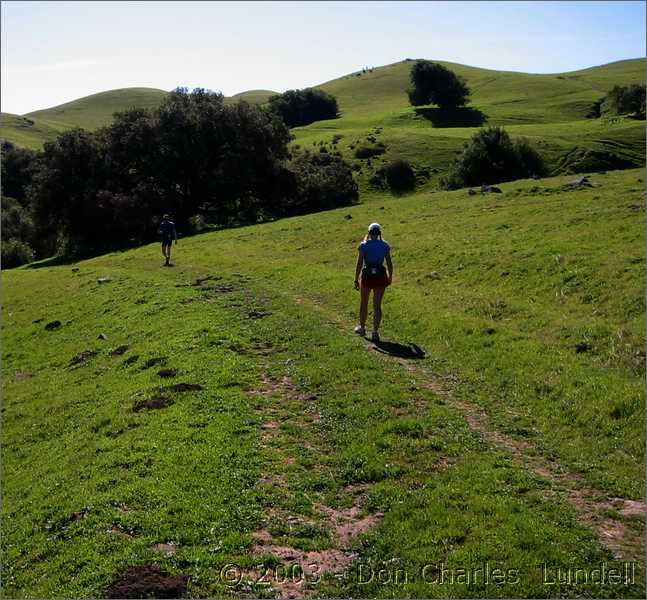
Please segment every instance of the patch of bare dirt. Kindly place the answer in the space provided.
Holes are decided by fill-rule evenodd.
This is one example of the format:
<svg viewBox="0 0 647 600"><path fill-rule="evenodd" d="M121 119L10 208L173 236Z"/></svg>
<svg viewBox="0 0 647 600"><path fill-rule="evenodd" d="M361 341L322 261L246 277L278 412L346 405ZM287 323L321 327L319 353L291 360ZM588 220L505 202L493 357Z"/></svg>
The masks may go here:
<svg viewBox="0 0 647 600"><path fill-rule="evenodd" d="M179 383L175 384L161 388L160 389L161 392L167 391L179 393L195 391L199 391L203 389L202 385L198 384L186 383Z"/></svg>
<svg viewBox="0 0 647 600"><path fill-rule="evenodd" d="M128 345L121 345L109 352L110 356L117 356L122 355L128 350L130 346Z"/></svg>
<svg viewBox="0 0 647 600"><path fill-rule="evenodd" d="M171 378L176 376L177 374L177 370L168 368L169 369L162 369L157 372L157 375L162 378Z"/></svg>
<svg viewBox="0 0 647 600"><path fill-rule="evenodd" d="M109 586L105 593L105 598L181 598L186 591L186 586L188 579L188 575L170 575L157 565L142 565L130 567L116 577L114 582Z"/></svg>
<svg viewBox="0 0 647 600"><path fill-rule="evenodd" d="M144 410L161 409L169 406L173 404L173 400L167 397L161 396L157 396L152 398L138 401L134 404L132 409L134 412L138 412Z"/></svg>
<svg viewBox="0 0 647 600"><path fill-rule="evenodd" d="M168 359L168 357L154 357L149 359L143 364L142 369L147 369L154 366L159 365L165 364Z"/></svg>
<svg viewBox="0 0 647 600"><path fill-rule="evenodd" d="M15 381L22 381L30 379L34 377L34 374L29 372L16 372L14 377Z"/></svg>
<svg viewBox="0 0 647 600"><path fill-rule="evenodd" d="M151 546L151 550L167 555L172 555L176 553L179 546L173 543L158 543Z"/></svg>
<svg viewBox="0 0 647 600"><path fill-rule="evenodd" d="M80 364L97 355L99 353L96 351L87 350L79 353L73 357L70 361L70 365L72 366Z"/></svg>
<svg viewBox="0 0 647 600"><path fill-rule="evenodd" d="M331 532L335 542L334 547L318 551L306 551L293 547L275 543L271 534L267 529L260 529L252 533L253 544L252 551L255 555L273 555L285 563L298 565L303 569L305 581L315 576L342 573L357 556L349 547L353 540L373 527L382 519L384 513L372 513L361 517L361 502L363 497L359 495L350 507L334 508L321 504L316 504L315 509L323 518L324 526ZM305 582L296 582L287 577L287 581L271 581L272 585L279 593L281 598L304 598ZM353 493L361 493L367 489L366 485L350 486L345 490ZM299 516L274 515L292 522L306 522Z"/></svg>

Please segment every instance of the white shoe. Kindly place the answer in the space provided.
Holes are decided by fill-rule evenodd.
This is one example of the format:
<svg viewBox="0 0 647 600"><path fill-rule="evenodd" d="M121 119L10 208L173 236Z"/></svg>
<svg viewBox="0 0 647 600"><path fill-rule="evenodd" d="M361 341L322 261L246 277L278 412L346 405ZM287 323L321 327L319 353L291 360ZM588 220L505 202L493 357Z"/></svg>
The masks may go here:
<svg viewBox="0 0 647 600"><path fill-rule="evenodd" d="M374 342L379 342L380 340L380 339L378 331L373 331L371 335L371 341Z"/></svg>
<svg viewBox="0 0 647 600"><path fill-rule="evenodd" d="M360 325L359 325L354 328L354 332L359 335L361 336L365 336L365 328Z"/></svg>

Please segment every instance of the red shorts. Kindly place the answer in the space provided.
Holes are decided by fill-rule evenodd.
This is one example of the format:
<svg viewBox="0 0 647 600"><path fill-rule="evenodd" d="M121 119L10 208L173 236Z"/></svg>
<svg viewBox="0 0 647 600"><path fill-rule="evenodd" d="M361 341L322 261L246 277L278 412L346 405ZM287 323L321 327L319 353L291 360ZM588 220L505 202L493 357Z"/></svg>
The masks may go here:
<svg viewBox="0 0 647 600"><path fill-rule="evenodd" d="M365 279L362 275L361 282L361 287L369 289L381 288L385 288L389 286L391 282L387 274L382 277L372 278L367 278Z"/></svg>

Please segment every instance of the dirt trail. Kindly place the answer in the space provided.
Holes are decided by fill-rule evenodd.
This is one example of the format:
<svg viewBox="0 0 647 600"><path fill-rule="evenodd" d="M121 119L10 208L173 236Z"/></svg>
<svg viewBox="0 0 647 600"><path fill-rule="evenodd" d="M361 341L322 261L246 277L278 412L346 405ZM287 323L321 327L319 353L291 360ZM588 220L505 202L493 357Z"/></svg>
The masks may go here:
<svg viewBox="0 0 647 600"><path fill-rule="evenodd" d="M364 484L345 486L344 493L353 497L351 507L330 507L320 500L313 502L312 508L316 517L290 514L279 508L268 508L266 515L267 526L252 532L251 554L260 557L268 554L280 559L285 566L280 575L267 570L248 569L243 572L240 583L247 590L272 588L282 598L295 599L302 598L316 587L323 576L342 574L357 556L352 550L352 544L359 535L368 531L382 519L384 513L378 512L364 514L362 507L369 485ZM277 381L263 374L259 388L248 392L251 397L259 400L255 408L263 419L259 434L261 447L270 450L285 465L293 465L297 462L281 442L281 420L291 415L290 421L308 429L307 444L309 448L314 449L321 445L317 435L308 424L321 419L314 403L316 396L299 392L288 375ZM280 539L275 539L271 532L271 522L287 523L289 527L312 526L327 531L332 542L328 548L307 551L287 544ZM279 486L289 493L289 487L284 474L271 473L259 480L259 484ZM271 404L271 398L281 397L280 409ZM300 411L291 411L294 405L300 406ZM296 420L294 414L300 415Z"/></svg>
<svg viewBox="0 0 647 600"><path fill-rule="evenodd" d="M551 461L541 455L538 449L529 442L516 439L492 427L488 415L477 405L453 396L452 389L454 382L452 377L444 377L427 371L419 365L405 360L396 359L398 363L420 380L422 385L444 399L449 405L462 413L470 428L491 443L504 448L511 454L515 462L542 478L549 480L554 487L577 512L580 523L595 530L602 545L609 549L617 559L643 562L645 554L645 502L609 496L604 492L591 486L583 476L568 469L556 461ZM300 305L306 304L325 314L326 318L346 332L352 332L352 326L337 314L333 314L318 302L298 296L293 300ZM375 351L376 356L393 363L394 358ZM368 341L369 349L374 347Z"/></svg>

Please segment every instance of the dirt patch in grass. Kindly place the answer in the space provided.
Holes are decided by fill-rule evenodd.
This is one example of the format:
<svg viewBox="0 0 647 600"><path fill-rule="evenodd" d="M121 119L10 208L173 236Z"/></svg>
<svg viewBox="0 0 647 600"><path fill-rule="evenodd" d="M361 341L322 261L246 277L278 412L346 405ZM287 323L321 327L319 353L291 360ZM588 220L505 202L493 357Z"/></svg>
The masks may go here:
<svg viewBox="0 0 647 600"><path fill-rule="evenodd" d="M180 598L185 594L188 575L170 575L157 565L141 565L128 568L123 574L119 575L105 593L105 598Z"/></svg>
<svg viewBox="0 0 647 600"><path fill-rule="evenodd" d="M171 378L176 376L178 372L174 369L162 369L157 372L159 377L164 378Z"/></svg>
<svg viewBox="0 0 647 600"><path fill-rule="evenodd" d="M61 322L59 320L55 320L50 322L45 325L45 330L51 331L57 329L61 326Z"/></svg>
<svg viewBox="0 0 647 600"><path fill-rule="evenodd" d="M215 281L220 280L223 278L221 276L211 275L207 275L207 276L199 278L197 278L195 282L192 284L194 287L198 287L202 285L205 281Z"/></svg>
<svg viewBox="0 0 647 600"><path fill-rule="evenodd" d="M130 346L128 345L121 345L109 352L110 357L111 356L118 356L122 355L128 350Z"/></svg>
<svg viewBox="0 0 647 600"><path fill-rule="evenodd" d="M380 512L372 513L360 518L361 508L361 497L359 497L350 508L333 508L320 504L315 506L316 510L325 516L329 526L334 533L335 538L341 546L345 546L356 537L372 528L383 518L384 514Z"/></svg>
<svg viewBox="0 0 647 600"><path fill-rule="evenodd" d="M157 365L161 365L165 364L168 359L168 357L156 357L148 359L143 365L141 369L145 369L150 368Z"/></svg>
<svg viewBox="0 0 647 600"><path fill-rule="evenodd" d="M89 359L97 355L99 353L96 351L92 351L88 350L79 353L73 357L70 361L70 366L78 365L83 363Z"/></svg>
<svg viewBox="0 0 647 600"><path fill-rule="evenodd" d="M152 398L139 401L134 404L132 409L135 413L143 410L148 410L159 409L167 407L173 404L173 400L167 397L161 396L157 396Z"/></svg>
<svg viewBox="0 0 647 600"><path fill-rule="evenodd" d="M269 312L258 310L251 310L253 311L249 311L247 315L249 319L254 319L254 320L263 318L272 314Z"/></svg>
<svg viewBox="0 0 647 600"><path fill-rule="evenodd" d="M160 392L171 392L180 393L203 390L203 386L199 384L187 383L178 383L160 388Z"/></svg>
<svg viewBox="0 0 647 600"><path fill-rule="evenodd" d="M172 555L176 553L178 548L177 544L169 543L158 543L151 546L151 550L167 555Z"/></svg>
<svg viewBox="0 0 647 600"><path fill-rule="evenodd" d="M30 379L34 377L34 374L29 372L16 372L14 377L15 381L22 381Z"/></svg>

